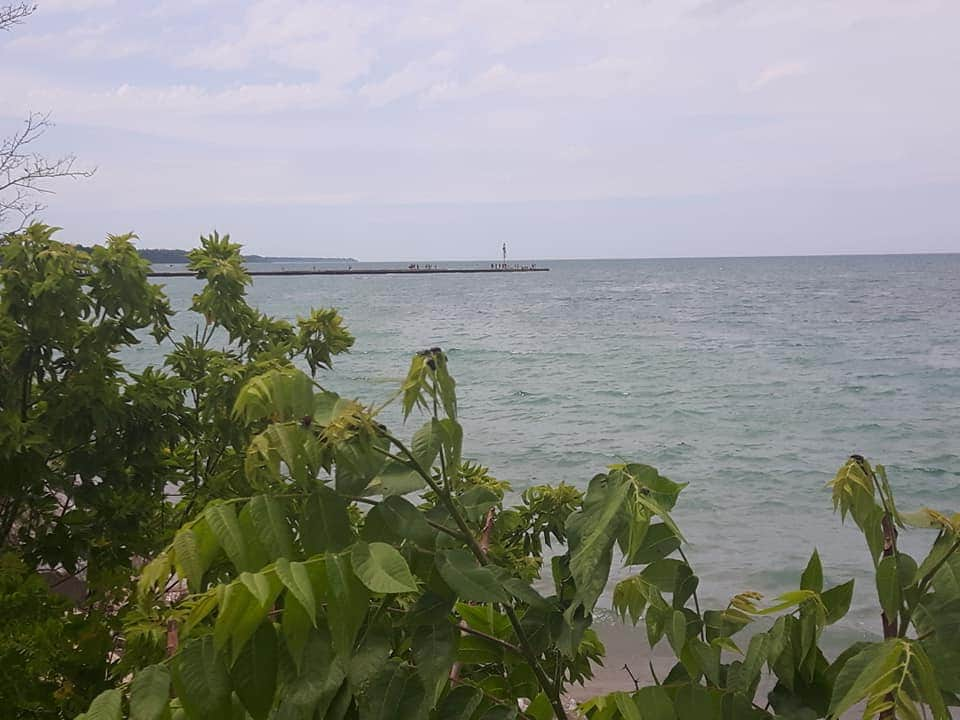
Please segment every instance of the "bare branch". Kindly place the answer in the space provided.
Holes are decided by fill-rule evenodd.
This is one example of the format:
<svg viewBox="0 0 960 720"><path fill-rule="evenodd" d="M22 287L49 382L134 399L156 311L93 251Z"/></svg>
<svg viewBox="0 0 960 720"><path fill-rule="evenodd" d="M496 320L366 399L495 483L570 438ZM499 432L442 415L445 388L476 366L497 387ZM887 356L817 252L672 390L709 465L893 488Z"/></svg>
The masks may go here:
<svg viewBox="0 0 960 720"><path fill-rule="evenodd" d="M22 23L24 19L31 15L36 9L36 4L22 2L14 5L4 5L0 6L0 31L8 30L14 25Z"/></svg>
<svg viewBox="0 0 960 720"><path fill-rule="evenodd" d="M91 176L94 170L76 168L77 158L72 154L49 159L28 148L53 126L47 113L31 113L19 130L11 136L0 140L0 226L6 224L9 218L17 218L21 228L35 215L43 209L43 205L36 200L37 196L54 192L47 183L51 180L61 178L83 178Z"/></svg>

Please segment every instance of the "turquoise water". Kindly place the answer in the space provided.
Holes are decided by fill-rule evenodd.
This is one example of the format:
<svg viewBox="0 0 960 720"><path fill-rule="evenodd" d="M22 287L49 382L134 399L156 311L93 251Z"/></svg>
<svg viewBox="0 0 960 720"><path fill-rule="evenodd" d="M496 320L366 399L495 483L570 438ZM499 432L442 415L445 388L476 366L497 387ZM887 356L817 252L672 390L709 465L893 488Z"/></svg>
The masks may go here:
<svg viewBox="0 0 960 720"><path fill-rule="evenodd" d="M467 452L519 489L538 483L570 482L583 487L591 476L621 457L651 464L676 481L689 482L675 514L691 543L687 553L701 579L701 596L719 603L744 588L776 593L793 588L813 546L819 547L829 583L863 575L869 561L862 539L833 516L825 483L852 451L886 464L902 506L960 510L960 255L922 256L544 262L550 273L489 275L256 278L249 296L263 311L293 320L312 306L338 306L357 339L355 350L320 379L333 390L374 402L391 396L416 349L438 345L447 350L458 383ZM859 582L850 630L877 631L869 582ZM164 283L176 309L186 308L197 281L171 278ZM136 351L136 364L157 363L161 351L146 343ZM933 538L918 530L903 538L908 550L921 547ZM178 328L192 332L194 319L184 314ZM399 413L390 411L386 422L399 426Z"/></svg>

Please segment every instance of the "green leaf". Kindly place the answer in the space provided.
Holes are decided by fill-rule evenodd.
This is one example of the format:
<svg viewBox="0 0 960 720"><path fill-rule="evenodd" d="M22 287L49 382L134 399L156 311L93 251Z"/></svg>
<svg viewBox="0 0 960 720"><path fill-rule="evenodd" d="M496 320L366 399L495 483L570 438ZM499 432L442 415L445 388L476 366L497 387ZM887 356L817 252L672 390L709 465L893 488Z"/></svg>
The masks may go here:
<svg viewBox="0 0 960 720"><path fill-rule="evenodd" d="M554 599L545 598L531 586L530 582L509 576L505 573L497 576L502 587L514 598L524 603L533 608L547 612L550 612L556 609L557 605Z"/></svg>
<svg viewBox="0 0 960 720"><path fill-rule="evenodd" d="M330 626L333 633L334 648L342 655L347 656L351 654L357 634L367 613L370 595L369 590L357 577L352 569L349 557L345 555L328 555L325 559L324 572L326 584L325 595L328 604L327 611Z"/></svg>
<svg viewBox="0 0 960 720"><path fill-rule="evenodd" d="M422 684L413 669L397 660L389 662L370 682L367 688L359 697L360 720L406 720L417 717L417 711L423 701L424 691Z"/></svg>
<svg viewBox="0 0 960 720"><path fill-rule="evenodd" d="M614 589L613 598L613 608L624 621L628 616L635 626L643 613L646 604L649 583L642 576L637 575L618 582Z"/></svg>
<svg viewBox="0 0 960 720"><path fill-rule="evenodd" d="M369 440L354 440L337 446L334 451L335 467L335 487L338 492L350 495L362 494L367 486L384 469L386 458L383 452L389 449L390 441L380 438Z"/></svg>
<svg viewBox="0 0 960 720"><path fill-rule="evenodd" d="M802 574L801 579L801 589L806 590L811 590L818 593L822 592L823 584L823 573L822 564L817 550L814 550L806 568Z"/></svg>
<svg viewBox="0 0 960 720"><path fill-rule="evenodd" d="M438 358L435 355L435 376L441 401L448 418L455 420L457 416L457 403L454 378L449 374L448 367L448 362L445 354L440 353Z"/></svg>
<svg viewBox="0 0 960 720"><path fill-rule="evenodd" d="M188 716L205 720L231 720L231 686L226 667L215 649L212 637L208 635L187 642L173 659L171 669L174 688Z"/></svg>
<svg viewBox="0 0 960 720"><path fill-rule="evenodd" d="M252 566L234 506L230 504L217 502L208 505L204 511L204 517L220 545L236 568L241 571L250 571L259 569Z"/></svg>
<svg viewBox="0 0 960 720"><path fill-rule="evenodd" d="M951 598L960 598L960 552L955 551L951 554L945 555L946 559L937 571L932 577L932 585L937 594Z"/></svg>
<svg viewBox="0 0 960 720"><path fill-rule="evenodd" d="M626 565L644 565L668 556L680 547L681 541L666 524L661 522L650 525L639 547L624 560Z"/></svg>
<svg viewBox="0 0 960 720"><path fill-rule="evenodd" d="M410 367L402 386L403 397L402 402L403 417L406 421L415 405L427 409L427 403L424 395L426 391L428 374L427 359L425 355L418 353L412 357Z"/></svg>
<svg viewBox="0 0 960 720"><path fill-rule="evenodd" d="M246 572L240 574L239 579L240 581L261 606L267 607L271 606L281 588L281 582L273 574L267 573L259 573L255 574Z"/></svg>
<svg viewBox="0 0 960 720"><path fill-rule="evenodd" d="M816 720L823 715L807 706L803 699L788 688L782 683L778 683L768 694L768 702L775 712L775 717L787 720ZM737 716L733 715L731 720Z"/></svg>
<svg viewBox="0 0 960 720"><path fill-rule="evenodd" d="M729 688L735 692L738 692L749 698L753 698L756 691L757 684L764 664L767 660L770 647L770 636L766 633L758 633L751 639L738 676L736 685Z"/></svg>
<svg viewBox="0 0 960 720"><path fill-rule="evenodd" d="M624 692L616 692L611 694L615 704L623 720L644 720L635 701L631 696Z"/></svg>
<svg viewBox="0 0 960 720"><path fill-rule="evenodd" d="M901 598L901 591L897 574L897 560L895 556L891 555L882 559L878 566L876 574L876 581L878 596L881 606L888 619L892 621L896 618L899 611Z"/></svg>
<svg viewBox="0 0 960 720"><path fill-rule="evenodd" d="M402 497L396 496L390 496L369 512L379 515L387 527L397 535L402 538L410 541L422 548L429 550L433 548L437 532L428 525L423 513Z"/></svg>
<svg viewBox="0 0 960 720"><path fill-rule="evenodd" d="M676 720L676 716L673 703L664 687L653 685L639 689L634 695L637 704L642 710L642 720Z"/></svg>
<svg viewBox="0 0 960 720"><path fill-rule="evenodd" d="M450 417L439 420L442 431L442 448L444 455L446 469L448 477L455 479L459 477L459 471L462 460L463 430L459 423L454 418Z"/></svg>
<svg viewBox="0 0 960 720"><path fill-rule="evenodd" d="M130 720L166 720L169 716L170 686L171 682L169 669L165 665L155 664L144 668L135 675L130 687Z"/></svg>
<svg viewBox="0 0 960 720"><path fill-rule="evenodd" d="M467 490L457 497L457 501L463 507L464 513L469 521L479 524L483 522L489 510L497 506L500 502L500 496L488 487L476 486Z"/></svg>
<svg viewBox="0 0 960 720"><path fill-rule="evenodd" d="M889 505L893 519L900 527L905 526L895 504L895 498L888 480L885 468L882 464L877 464L874 469L876 474L879 478L883 493Z"/></svg>
<svg viewBox="0 0 960 720"><path fill-rule="evenodd" d="M191 529L185 528L177 531L172 542L172 547L174 554L174 565L179 576L187 581L190 591L194 593L202 592L202 578L206 569L201 560L200 553L196 537Z"/></svg>
<svg viewBox="0 0 960 720"><path fill-rule="evenodd" d="M283 700L291 703L300 710L295 715L324 718L327 708L334 699L346 676L346 658L334 652L329 631L324 623L318 623L318 628L309 630L298 665L299 671L295 678L287 680L282 692Z"/></svg>
<svg viewBox="0 0 960 720"><path fill-rule="evenodd" d="M555 716L549 699L545 693L541 691L537 695L530 703L524 713L526 717L535 720L553 720Z"/></svg>
<svg viewBox="0 0 960 720"><path fill-rule="evenodd" d="M659 516L666 526L674 533L676 537L682 541L684 540L683 536L679 528L666 509L650 496L637 492L635 498L637 503L653 514Z"/></svg>
<svg viewBox="0 0 960 720"><path fill-rule="evenodd" d="M354 542L355 534L348 515L347 504L339 495L323 485L319 485L309 497L305 505L300 526L301 538L304 549L308 555L315 555L327 552L339 552Z"/></svg>
<svg viewBox="0 0 960 720"><path fill-rule="evenodd" d="M920 694L920 699L929 705L934 716L935 720L948 720L952 717L944 702L943 695L939 686L933 664L920 643L915 642L910 645L916 654L912 667L912 675L914 683Z"/></svg>
<svg viewBox="0 0 960 720"><path fill-rule="evenodd" d="M614 543L630 518L627 500L631 491L631 485L624 481L616 482L604 475L597 475L591 480L581 510L571 513L566 522L569 550L569 569L576 586L576 599L572 605L582 605L586 613L591 612L608 581Z"/></svg>
<svg viewBox="0 0 960 720"><path fill-rule="evenodd" d="M804 602L817 599L818 595L816 592L809 590L797 590L784 593L777 597L777 601L774 605L755 612L756 615L767 615L779 613L783 610L791 607L800 605Z"/></svg>
<svg viewBox="0 0 960 720"><path fill-rule="evenodd" d="M238 656L231 670L231 678L235 691L244 707L254 720L265 720L272 708L277 685L278 657L278 648L276 632L272 623L267 622L261 624L251 639L247 642Z"/></svg>
<svg viewBox="0 0 960 720"><path fill-rule="evenodd" d="M261 543L266 551L270 562L281 558L290 559L295 557L296 552L293 540L293 534L283 506L278 500L266 495L259 495L252 498L247 506L253 525L257 532Z"/></svg>
<svg viewBox="0 0 960 720"><path fill-rule="evenodd" d="M719 718L719 704L713 695L702 686L694 684L686 684L681 686L677 692L675 700L675 707L678 720L714 720Z"/></svg>
<svg viewBox="0 0 960 720"><path fill-rule="evenodd" d="M727 638L731 637L752 622L751 618L745 614L735 609L727 609L723 611L707 610L702 613L707 641L712 643L716 638Z"/></svg>
<svg viewBox="0 0 960 720"><path fill-rule="evenodd" d="M833 624L845 616L849 609L853 595L854 585L854 581L852 578L850 581L834 587L822 593L821 599L826 611L826 624Z"/></svg>
<svg viewBox="0 0 960 720"><path fill-rule="evenodd" d="M217 594L207 594L200 597L191 609L183 626L182 633L183 638L190 635L193 629L209 615L219 604L219 600Z"/></svg>
<svg viewBox="0 0 960 720"><path fill-rule="evenodd" d="M899 553L896 555L897 563L897 570L898 582L901 588L905 589L912 585L917 578L918 567L916 561L910 556L904 553Z"/></svg>
<svg viewBox="0 0 960 720"><path fill-rule="evenodd" d="M349 681L357 694L364 692L367 685L385 666L392 651L392 629L387 621L382 621L367 628L360 646L350 657L348 672Z"/></svg>
<svg viewBox="0 0 960 720"><path fill-rule="evenodd" d="M434 716L438 720L470 720L481 703L483 695L479 689L466 685L458 685L450 690L442 699Z"/></svg>
<svg viewBox="0 0 960 720"><path fill-rule="evenodd" d="M492 602L509 603L509 597L490 568L481 566L471 552L461 549L445 550L437 556L437 568L442 578L457 594L459 598L473 602Z"/></svg>
<svg viewBox="0 0 960 720"><path fill-rule="evenodd" d="M721 685L721 649L719 645L707 644L697 637L693 637L688 640L687 647L690 652L696 657L697 662L705 677L713 684L718 686Z"/></svg>
<svg viewBox="0 0 960 720"><path fill-rule="evenodd" d="M367 491L372 494L379 493L386 497L403 495L421 490L426 487L426 483L420 474L404 464L392 459L388 459L381 472L375 479Z"/></svg>
<svg viewBox="0 0 960 720"><path fill-rule="evenodd" d="M147 564L141 571L137 588L138 595L142 598L148 597L154 590L158 583L165 583L169 577L171 572L171 557L163 551Z"/></svg>
<svg viewBox="0 0 960 720"><path fill-rule="evenodd" d="M220 604L220 610L214 629L215 648L219 651L229 639L231 645L232 656L234 660L271 609L274 601L281 587L281 581L272 574L266 575L243 574L241 579L225 586Z"/></svg>
<svg viewBox="0 0 960 720"><path fill-rule="evenodd" d="M91 703L89 708L83 716L88 720L122 720L122 694L120 690L112 689L100 693Z"/></svg>
<svg viewBox="0 0 960 720"><path fill-rule="evenodd" d="M948 533L944 533L936 540L926 558L922 561L918 570L919 577L925 577L931 573L937 567L941 567L943 562L954 553L953 547L956 538L952 535ZM960 598L960 573L957 574L956 595Z"/></svg>
<svg viewBox="0 0 960 720"><path fill-rule="evenodd" d="M437 419L432 418L414 434L411 443L411 451L417 461L424 470L429 471L432 467L439 453L445 433L443 427Z"/></svg>
<svg viewBox="0 0 960 720"><path fill-rule="evenodd" d="M624 473L630 477L633 482L646 491L642 494L652 498L660 506L666 510L673 509L679 494L687 483L675 483L663 476L653 466L635 463L629 463L625 465L615 465L610 467L613 473Z"/></svg>
<svg viewBox="0 0 960 720"><path fill-rule="evenodd" d="M274 423L268 426L259 437L263 439L261 444L256 444L256 449L260 451L260 456L264 455L262 448L266 448L266 454L269 460L266 464L272 472L280 471L275 458L282 460L290 476L304 487L309 487L316 478L320 467L321 455L320 445L313 433L298 422L292 423ZM258 467L252 459L250 464L245 467Z"/></svg>
<svg viewBox="0 0 960 720"><path fill-rule="evenodd" d="M376 542L372 543L357 542L351 551L350 558L354 571L363 584L372 592L389 594L418 591L418 587L405 559L395 548L385 543Z"/></svg>
<svg viewBox="0 0 960 720"><path fill-rule="evenodd" d="M673 593L681 576L691 574L689 566L681 560L670 558L665 558L649 564L640 574L647 583L656 587L662 592Z"/></svg>
<svg viewBox="0 0 960 720"><path fill-rule="evenodd" d="M663 636L667 623L672 620L673 612L655 588L651 588L648 592L648 605L645 620L648 642L651 647L655 646Z"/></svg>
<svg viewBox="0 0 960 720"><path fill-rule="evenodd" d="M416 670L424 687L426 700L431 707L439 697L448 678L456 657L460 632L449 623L430 626L422 626L415 631L412 642L412 652L416 666Z"/></svg>
<svg viewBox="0 0 960 720"><path fill-rule="evenodd" d="M281 618L281 631L290 656L299 669L299 663L302 658L304 646L312 628L316 628L317 624L312 622L307 611L289 590L283 597L283 612Z"/></svg>
<svg viewBox="0 0 960 720"><path fill-rule="evenodd" d="M254 524L251 514L251 507L248 501L240 511L238 515L238 521L242 535L246 544L247 555L250 571L258 571L269 563L268 554L259 537L259 533Z"/></svg>
<svg viewBox="0 0 960 720"><path fill-rule="evenodd" d="M829 709L830 717L838 717L859 702L866 701L868 707L864 714L877 713L890 706L887 697L901 688L914 687L921 690L923 701L930 705L935 720L949 720L949 715L933 675L932 665L918 642L897 638L868 645L855 656L847 660L836 677ZM906 703L907 698L897 695L895 699L898 704Z"/></svg>
<svg viewBox="0 0 960 720"><path fill-rule="evenodd" d="M452 593L439 595L428 588L405 613L403 620L404 624L413 627L426 624L435 624L446 620L452 611L455 598L451 597Z"/></svg>
<svg viewBox="0 0 960 720"><path fill-rule="evenodd" d="M324 717L324 720L347 720L348 714L354 706L354 702L353 692L349 681L344 681L331 702Z"/></svg>
<svg viewBox="0 0 960 720"><path fill-rule="evenodd" d="M238 394L233 410L233 415L250 423L265 417L276 416L279 420L284 421L311 415L313 411L313 382L304 372L291 367L266 371L245 383Z"/></svg>
<svg viewBox="0 0 960 720"><path fill-rule="evenodd" d="M685 614L679 610L674 610L671 615L670 623L666 627L667 638L676 655L679 657L686 643L687 633L687 623Z"/></svg>
<svg viewBox="0 0 960 720"><path fill-rule="evenodd" d="M312 623L316 626L316 615L317 609L313 586L309 572L309 566L299 562L290 562L283 558L277 558L275 565L275 569L278 577L286 588L292 593L302 607L307 613Z"/></svg>

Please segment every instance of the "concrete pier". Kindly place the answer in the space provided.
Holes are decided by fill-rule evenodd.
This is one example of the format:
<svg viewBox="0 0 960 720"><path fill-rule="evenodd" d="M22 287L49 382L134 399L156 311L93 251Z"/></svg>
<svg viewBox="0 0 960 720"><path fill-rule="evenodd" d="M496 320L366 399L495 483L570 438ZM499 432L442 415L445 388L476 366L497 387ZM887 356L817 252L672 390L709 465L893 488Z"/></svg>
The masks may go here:
<svg viewBox="0 0 960 720"><path fill-rule="evenodd" d="M519 267L473 268L374 268L348 269L309 269L247 270L249 276L292 276L333 275L337 276L350 275L418 275L441 274L483 274L506 273L545 272L550 270L546 267L517 266ZM196 273L188 270L176 270L174 271L152 271L147 274L151 277L196 277Z"/></svg>

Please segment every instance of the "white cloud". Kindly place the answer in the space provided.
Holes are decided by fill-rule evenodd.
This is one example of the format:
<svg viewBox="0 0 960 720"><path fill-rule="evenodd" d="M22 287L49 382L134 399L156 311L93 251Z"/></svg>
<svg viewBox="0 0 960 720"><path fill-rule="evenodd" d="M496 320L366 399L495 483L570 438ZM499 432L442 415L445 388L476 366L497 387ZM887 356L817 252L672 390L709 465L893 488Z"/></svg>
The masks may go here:
<svg viewBox="0 0 960 720"><path fill-rule="evenodd" d="M250 5L239 23L226 26L219 39L191 50L178 60L183 66L219 70L241 70L268 63L290 69L314 72L327 78L328 83L342 85L364 75L377 55L373 47L364 37L377 18L377 13L364 10L361 5L312 3L299 0L259 0Z"/></svg>
<svg viewBox="0 0 960 720"><path fill-rule="evenodd" d="M31 107L56 108L56 116L60 121L114 127L126 127L148 131L155 130L171 123L183 123L198 118L232 118L240 116L264 116L276 113L313 110L330 106L340 99L339 91L324 84L300 83L242 84L214 90L195 85L150 86L127 84L97 89L69 86L39 85L24 78L0 75L0 81L15 93L21 102L6 109L15 114L21 114Z"/></svg>
<svg viewBox="0 0 960 720"><path fill-rule="evenodd" d="M494 65L465 81L446 81L435 84L425 93L428 98L436 101L473 99L488 95L510 95L536 99L594 99L626 95L643 90L647 82L652 81L655 68L654 64L637 58L606 57L577 66L557 68L549 71L526 72L516 70L502 63Z"/></svg>
<svg viewBox="0 0 960 720"><path fill-rule="evenodd" d="M78 12L114 6L117 0L43 0L38 3L40 12Z"/></svg>
<svg viewBox="0 0 960 720"><path fill-rule="evenodd" d="M399 99L418 94L427 89L443 82L448 78L454 56L451 52L441 51L424 61L418 60L410 63L397 72L380 81L364 84L358 94L366 99L374 106L382 106Z"/></svg>
<svg viewBox="0 0 960 720"><path fill-rule="evenodd" d="M117 32L117 25L114 21L95 24L85 24L71 27L64 31L39 34L23 34L12 39L9 45L12 49L33 52L53 52L76 58L85 58L101 60L111 60L143 53L156 46L146 38L126 37Z"/></svg>
<svg viewBox="0 0 960 720"><path fill-rule="evenodd" d="M789 61L774 64L764 68L750 85L751 89L759 89L781 80L789 78L802 76L808 74L811 69L809 63L798 61Z"/></svg>

